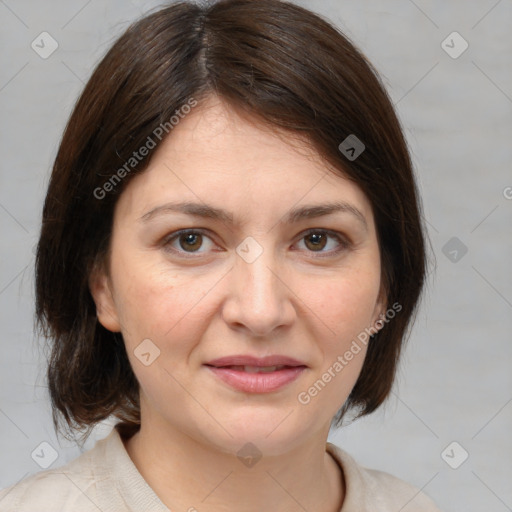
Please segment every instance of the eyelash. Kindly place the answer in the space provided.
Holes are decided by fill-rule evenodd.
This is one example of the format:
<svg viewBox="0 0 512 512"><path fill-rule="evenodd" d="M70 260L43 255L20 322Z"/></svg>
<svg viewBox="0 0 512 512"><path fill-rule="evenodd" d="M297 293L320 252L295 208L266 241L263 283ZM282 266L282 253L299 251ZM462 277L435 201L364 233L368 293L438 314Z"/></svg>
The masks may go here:
<svg viewBox="0 0 512 512"><path fill-rule="evenodd" d="M326 229L318 229L312 228L300 234L299 242L312 234L321 234L333 238L338 242L339 246L337 249L326 252L322 251L306 251L312 254L314 258L321 258L332 257L349 248L351 244L344 236L337 232ZM178 250L170 247L170 245L182 235L193 234L199 234L208 238L213 242L206 230L200 229L184 229L173 233L164 239L163 244L166 250L175 254L177 253L180 255L186 254L185 258L198 258L194 254L200 255L204 253L194 252L189 252L182 250Z"/></svg>

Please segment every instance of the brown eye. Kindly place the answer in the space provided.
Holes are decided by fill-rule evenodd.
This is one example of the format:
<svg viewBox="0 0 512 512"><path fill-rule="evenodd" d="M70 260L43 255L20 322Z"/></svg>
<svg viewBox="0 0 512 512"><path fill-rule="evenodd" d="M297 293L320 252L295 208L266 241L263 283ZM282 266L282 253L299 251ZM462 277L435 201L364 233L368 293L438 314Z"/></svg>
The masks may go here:
<svg viewBox="0 0 512 512"><path fill-rule="evenodd" d="M304 237L306 247L313 251L319 251L323 250L327 243L328 234L323 233L312 233Z"/></svg>
<svg viewBox="0 0 512 512"><path fill-rule="evenodd" d="M188 252L194 252L198 250L202 245L203 239L202 235L198 233L187 233L179 236L179 244L182 249Z"/></svg>
<svg viewBox="0 0 512 512"><path fill-rule="evenodd" d="M187 258L185 257L194 258L203 257L212 252L217 252L218 247L212 239L211 237L201 230L197 229L191 229L174 232L163 240L163 248L173 256Z"/></svg>
<svg viewBox="0 0 512 512"><path fill-rule="evenodd" d="M299 248L316 257L332 257L337 255L350 248L351 245L349 240L345 236L338 232L330 230L320 229L312 229L307 232L302 234L302 237L299 242Z"/></svg>

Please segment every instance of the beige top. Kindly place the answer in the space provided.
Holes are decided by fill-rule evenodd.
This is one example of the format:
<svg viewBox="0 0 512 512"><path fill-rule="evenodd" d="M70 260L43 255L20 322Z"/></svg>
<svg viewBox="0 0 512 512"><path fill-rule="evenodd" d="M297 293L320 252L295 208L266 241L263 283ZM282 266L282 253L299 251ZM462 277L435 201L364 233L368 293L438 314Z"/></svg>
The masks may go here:
<svg viewBox="0 0 512 512"><path fill-rule="evenodd" d="M39 472L0 492L0 512L169 512L136 468L126 450L119 434L115 428L106 438L97 442L94 447L63 467ZM328 442L326 448L343 470L346 492L341 512L440 512L433 502L416 488L386 473L360 467L348 453Z"/></svg>

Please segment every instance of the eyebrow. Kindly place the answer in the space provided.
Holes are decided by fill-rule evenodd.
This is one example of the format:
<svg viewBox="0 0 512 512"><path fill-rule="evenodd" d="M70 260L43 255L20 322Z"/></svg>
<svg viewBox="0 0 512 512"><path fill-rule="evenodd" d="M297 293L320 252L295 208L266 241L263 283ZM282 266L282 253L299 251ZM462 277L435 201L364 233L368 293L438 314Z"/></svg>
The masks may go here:
<svg viewBox="0 0 512 512"><path fill-rule="evenodd" d="M174 212L187 214L192 216L217 220L227 224L233 224L234 220L233 215L228 211L202 203L186 202L179 202L177 203L168 203L155 207L140 217L140 221L144 223L148 222L155 217ZM367 231L368 225L366 219L359 209L350 203L339 201L330 203L315 205L308 205L291 209L279 222L281 224L289 224L296 223L302 220L316 218L329 215L340 212L345 213L349 213L359 220Z"/></svg>

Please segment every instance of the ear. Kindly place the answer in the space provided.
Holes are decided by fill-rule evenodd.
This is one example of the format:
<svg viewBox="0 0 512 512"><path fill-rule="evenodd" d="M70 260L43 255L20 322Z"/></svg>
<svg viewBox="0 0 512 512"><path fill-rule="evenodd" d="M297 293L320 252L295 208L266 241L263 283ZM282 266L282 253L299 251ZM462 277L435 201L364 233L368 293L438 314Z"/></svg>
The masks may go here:
<svg viewBox="0 0 512 512"><path fill-rule="evenodd" d="M112 285L103 264L95 264L89 276L89 288L96 306L97 317L102 326L108 330L114 332L121 332L121 327L120 322L112 292Z"/></svg>
<svg viewBox="0 0 512 512"><path fill-rule="evenodd" d="M374 312L372 318L372 326L379 330L386 324L377 321L386 317L385 316L387 305L387 291L385 286L381 284L381 288L379 292L379 295L376 302Z"/></svg>

